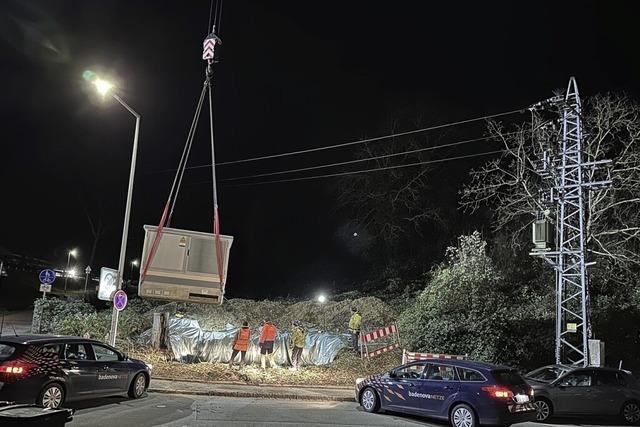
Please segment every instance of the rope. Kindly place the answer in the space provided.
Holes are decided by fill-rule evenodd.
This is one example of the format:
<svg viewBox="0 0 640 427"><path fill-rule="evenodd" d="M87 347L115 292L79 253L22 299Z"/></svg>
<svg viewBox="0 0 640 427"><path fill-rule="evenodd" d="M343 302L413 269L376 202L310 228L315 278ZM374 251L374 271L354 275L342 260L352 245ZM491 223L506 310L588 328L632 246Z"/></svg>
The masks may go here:
<svg viewBox="0 0 640 427"><path fill-rule="evenodd" d="M217 190L216 172L215 167L215 154L214 131L214 123L212 97L212 86L210 80L207 79L209 106L210 132L211 141L212 173L212 190L214 214L213 229L215 237L216 251L216 256L219 278L224 289L225 279L225 274L222 259L222 248L220 236L219 225L218 199Z"/></svg>
<svg viewBox="0 0 640 427"><path fill-rule="evenodd" d="M184 164L181 170L178 171L179 177L175 191L175 195L168 218L168 224L170 225L171 220L175 207L186 167L188 157L189 157L195 133L201 112L202 106L206 92L206 85L204 85L197 106L196 110L187 138L187 142L183 151ZM173 185L172 187L171 193L173 193Z"/></svg>

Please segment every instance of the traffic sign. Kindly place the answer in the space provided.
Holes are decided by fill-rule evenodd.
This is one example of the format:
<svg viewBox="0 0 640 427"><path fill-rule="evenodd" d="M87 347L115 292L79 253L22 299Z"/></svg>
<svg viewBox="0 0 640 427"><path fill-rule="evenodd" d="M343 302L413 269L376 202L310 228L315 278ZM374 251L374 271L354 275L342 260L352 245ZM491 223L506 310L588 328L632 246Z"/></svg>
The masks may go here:
<svg viewBox="0 0 640 427"><path fill-rule="evenodd" d="M52 288L52 285L50 284L41 283L40 286L40 292L51 292Z"/></svg>
<svg viewBox="0 0 640 427"><path fill-rule="evenodd" d="M50 269L46 269L39 272L39 279L41 283L46 284L51 284L55 281L56 275L54 271Z"/></svg>
<svg viewBox="0 0 640 427"><path fill-rule="evenodd" d="M126 292L122 290L118 290L114 295L113 300L114 308L119 311L121 311L126 307L128 299Z"/></svg>
<svg viewBox="0 0 640 427"><path fill-rule="evenodd" d="M100 277L98 295L98 299L106 301L111 301L115 292L117 291L117 285L116 281L118 273L118 270L102 267L100 273Z"/></svg>

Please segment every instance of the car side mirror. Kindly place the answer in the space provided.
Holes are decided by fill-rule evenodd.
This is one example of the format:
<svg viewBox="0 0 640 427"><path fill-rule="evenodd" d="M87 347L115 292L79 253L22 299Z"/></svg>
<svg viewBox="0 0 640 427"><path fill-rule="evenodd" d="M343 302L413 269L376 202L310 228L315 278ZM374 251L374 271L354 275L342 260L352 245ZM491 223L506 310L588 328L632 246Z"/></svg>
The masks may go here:
<svg viewBox="0 0 640 427"><path fill-rule="evenodd" d="M124 361L128 360L128 355L125 353L120 353L120 360L122 361Z"/></svg>
<svg viewBox="0 0 640 427"><path fill-rule="evenodd" d="M396 378L397 376L397 374L395 370L391 370L390 372L389 370L389 377L392 378Z"/></svg>

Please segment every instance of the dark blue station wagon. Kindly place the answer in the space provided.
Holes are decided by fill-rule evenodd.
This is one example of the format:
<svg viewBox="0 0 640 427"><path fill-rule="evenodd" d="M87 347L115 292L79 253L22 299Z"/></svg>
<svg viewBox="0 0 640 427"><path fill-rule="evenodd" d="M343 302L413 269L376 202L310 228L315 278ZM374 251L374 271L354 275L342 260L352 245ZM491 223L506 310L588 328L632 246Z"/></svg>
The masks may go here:
<svg viewBox="0 0 640 427"><path fill-rule="evenodd" d="M474 427L483 424L507 426L516 423L536 420L536 410L533 404L534 392L516 370L508 367L469 361L430 359L404 364L386 373L356 380L356 399L367 413L385 410L415 414L449 421L453 427Z"/></svg>
<svg viewBox="0 0 640 427"><path fill-rule="evenodd" d="M77 337L22 335L20 336L0 336L0 401L10 401L18 403L34 403L47 408L57 408L67 401L85 399L126 393L132 398L140 398L147 389L150 380L151 366L141 361L130 358L116 349L98 341Z"/></svg>

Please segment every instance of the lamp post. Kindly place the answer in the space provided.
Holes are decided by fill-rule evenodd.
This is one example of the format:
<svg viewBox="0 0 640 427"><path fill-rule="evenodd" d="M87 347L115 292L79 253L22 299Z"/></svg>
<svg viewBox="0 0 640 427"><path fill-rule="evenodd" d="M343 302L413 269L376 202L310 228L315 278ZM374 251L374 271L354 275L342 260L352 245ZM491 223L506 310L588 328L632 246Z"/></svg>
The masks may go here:
<svg viewBox="0 0 640 427"><path fill-rule="evenodd" d="M135 120L135 127L133 141L133 145L127 196L124 217L124 222L118 266L117 285L118 290L122 289L123 280L125 265L126 250L128 235L132 197L137 156L139 129L141 116L124 101L114 90L114 85L108 81L98 78L93 72L87 71L82 76L93 84L100 95L105 96L109 94L134 116ZM112 318L109 339L111 345L115 345L118 324L119 312L114 306L112 310Z"/></svg>
<svg viewBox="0 0 640 427"><path fill-rule="evenodd" d="M64 284L64 288L65 294L67 289L67 284L69 273L69 271L70 259L72 255L75 259L77 255L77 251L76 249L72 249L68 251L67 265L66 263L65 273L64 275L65 277Z"/></svg>
<svg viewBox="0 0 640 427"><path fill-rule="evenodd" d="M133 272L134 267L138 267L139 265L139 260L135 259L130 262L130 280L132 280Z"/></svg>
<svg viewBox="0 0 640 427"><path fill-rule="evenodd" d="M323 321L323 330L327 331L326 330L327 328L326 325L326 312L323 306L326 303L327 299L326 295L322 294L321 294L317 296L317 300L318 302L321 306Z"/></svg>

